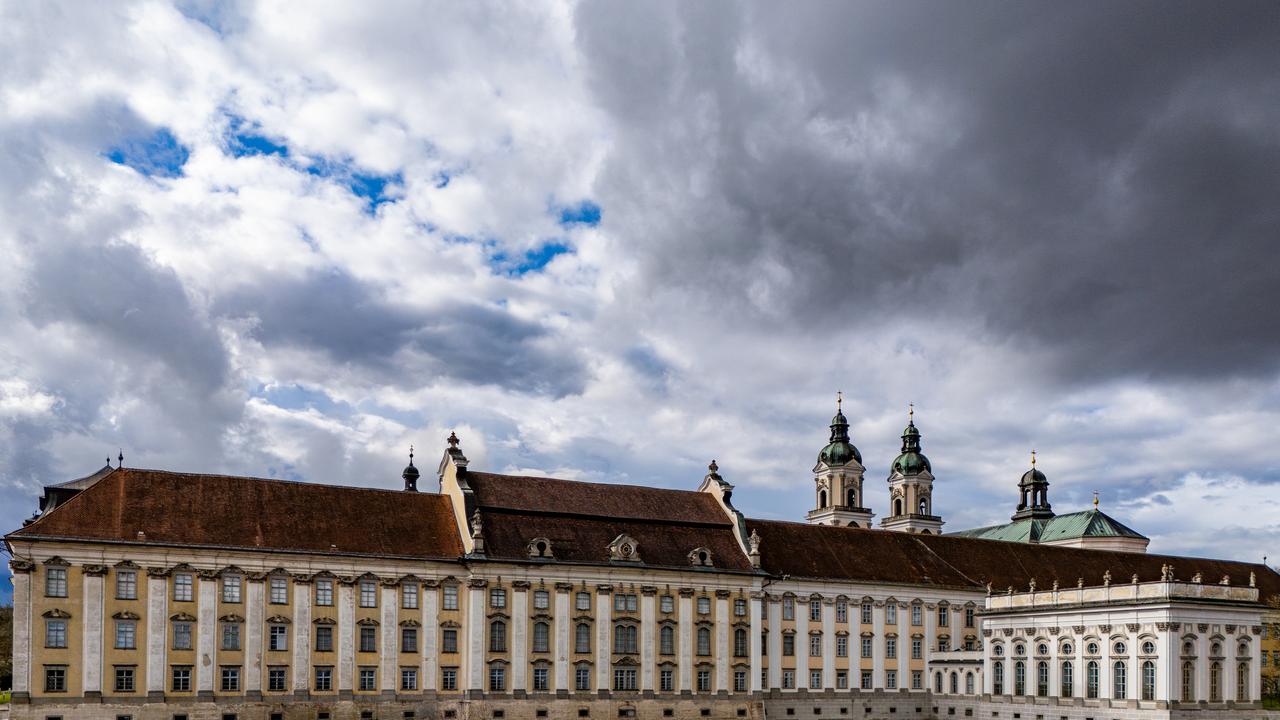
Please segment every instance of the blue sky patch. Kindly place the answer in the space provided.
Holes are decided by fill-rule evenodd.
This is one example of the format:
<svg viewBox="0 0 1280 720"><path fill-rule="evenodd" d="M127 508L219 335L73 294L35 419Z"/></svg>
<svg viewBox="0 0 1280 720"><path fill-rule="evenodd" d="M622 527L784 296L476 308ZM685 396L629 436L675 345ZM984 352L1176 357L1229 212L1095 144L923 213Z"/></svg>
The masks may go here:
<svg viewBox="0 0 1280 720"><path fill-rule="evenodd" d="M159 128L149 135L141 137L130 138L106 151L105 157L114 163L129 167L146 177L162 177L169 178L183 176L183 167L189 158L189 149L183 146L167 128Z"/></svg>
<svg viewBox="0 0 1280 720"><path fill-rule="evenodd" d="M504 273L511 276L522 276L532 272L540 271L557 256L572 253L573 249L562 241L551 241L526 252L522 258L516 259L510 258L503 252L495 253L490 259L491 266Z"/></svg>
<svg viewBox="0 0 1280 720"><path fill-rule="evenodd" d="M349 161L321 158L314 161L304 169L313 176L333 179L343 184L355 195L366 200L366 211L370 214L375 214L378 207L394 200L388 193L389 187L403 185L403 176L400 172L384 175L362 171Z"/></svg>
<svg viewBox="0 0 1280 720"><path fill-rule="evenodd" d="M597 226L601 220L602 211L599 205L589 200L584 199L575 205L562 206L558 208L559 212L559 222L561 226L568 227L576 225Z"/></svg>

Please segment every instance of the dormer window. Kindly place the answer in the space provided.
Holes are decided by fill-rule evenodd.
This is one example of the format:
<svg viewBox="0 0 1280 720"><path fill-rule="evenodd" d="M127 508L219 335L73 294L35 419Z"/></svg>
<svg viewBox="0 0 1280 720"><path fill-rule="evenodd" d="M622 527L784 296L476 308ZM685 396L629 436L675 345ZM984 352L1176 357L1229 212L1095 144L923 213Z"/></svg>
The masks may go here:
<svg viewBox="0 0 1280 720"><path fill-rule="evenodd" d="M554 559L550 542L547 538L539 537L530 541L527 546L527 553L530 558L543 558Z"/></svg>
<svg viewBox="0 0 1280 720"><path fill-rule="evenodd" d="M698 567L712 567L711 552L706 547L699 547L690 552L688 556L691 565Z"/></svg>

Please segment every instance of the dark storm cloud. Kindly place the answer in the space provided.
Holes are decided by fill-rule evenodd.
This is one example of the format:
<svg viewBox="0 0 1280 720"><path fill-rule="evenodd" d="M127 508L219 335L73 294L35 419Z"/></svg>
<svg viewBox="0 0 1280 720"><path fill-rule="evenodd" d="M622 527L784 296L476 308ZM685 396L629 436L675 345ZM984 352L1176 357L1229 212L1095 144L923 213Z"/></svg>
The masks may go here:
<svg viewBox="0 0 1280 720"><path fill-rule="evenodd" d="M646 285L701 289L709 303L810 328L836 320L843 326L944 316L981 320L996 339L1012 339L1051 353L1054 373L1077 381L1132 375L1258 374L1275 370L1280 339L1280 263L1274 262L1280 218L1280 5L1236 2L1228 8L1197 3L895 3L828 5L581 5L576 20L594 94L619 129L618 146L600 182L612 229L644 236L656 244L642 259Z"/></svg>
<svg viewBox="0 0 1280 720"><path fill-rule="evenodd" d="M324 352L337 362L375 371L382 381L401 386L422 385L438 375L470 383L491 384L517 391L560 397L581 392L586 380L586 371L573 352L541 326L519 319L503 309L454 301L428 311L395 304L383 298L375 289L339 269L242 289L219 301L215 310L220 315L255 318L254 336L267 347L288 346Z"/></svg>

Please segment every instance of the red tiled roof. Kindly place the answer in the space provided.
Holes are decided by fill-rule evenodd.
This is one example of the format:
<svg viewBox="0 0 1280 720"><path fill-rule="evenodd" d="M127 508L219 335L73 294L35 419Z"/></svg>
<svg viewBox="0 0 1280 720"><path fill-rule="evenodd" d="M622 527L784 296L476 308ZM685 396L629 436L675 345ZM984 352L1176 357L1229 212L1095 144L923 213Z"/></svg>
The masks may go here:
<svg viewBox="0 0 1280 720"><path fill-rule="evenodd" d="M630 485L574 481L542 477L519 476L467 471L465 479L474 492L477 505L486 509L623 519L682 524L730 525L728 518L715 499L706 493Z"/></svg>
<svg viewBox="0 0 1280 720"><path fill-rule="evenodd" d="M114 470L95 484L8 537L15 539L47 538L136 542L142 530L148 543L330 553L387 555L424 558L457 558L463 554L449 499L442 495L231 476L191 474L127 468Z"/></svg>

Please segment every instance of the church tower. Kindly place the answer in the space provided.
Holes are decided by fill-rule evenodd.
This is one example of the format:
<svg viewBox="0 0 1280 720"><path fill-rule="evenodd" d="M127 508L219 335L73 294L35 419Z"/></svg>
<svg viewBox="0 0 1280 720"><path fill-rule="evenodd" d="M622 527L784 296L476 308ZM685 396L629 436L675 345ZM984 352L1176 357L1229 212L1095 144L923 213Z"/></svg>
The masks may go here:
<svg viewBox="0 0 1280 720"><path fill-rule="evenodd" d="M1031 469L1024 473L1019 482L1020 500L1015 513L1011 518L1015 521L1028 518L1033 519L1049 519L1055 516L1048 499L1048 491L1049 483L1046 476L1036 468L1036 455L1033 449L1031 456Z"/></svg>
<svg viewBox="0 0 1280 720"><path fill-rule="evenodd" d="M809 524L851 526L870 528L873 516L872 511L862 506L864 469L859 451L850 441L848 430L848 422L842 412L842 397L838 393L837 412L831 421L829 442L820 452L818 461L814 469L816 501L815 506L806 516Z"/></svg>
<svg viewBox="0 0 1280 720"><path fill-rule="evenodd" d="M920 434L914 423L914 407L909 408L909 422L903 432L901 453L893 462L888 479L891 496L891 515L881 521L881 528L888 530L925 534L941 534L942 518L933 514L932 495L933 477L929 460L921 451Z"/></svg>

